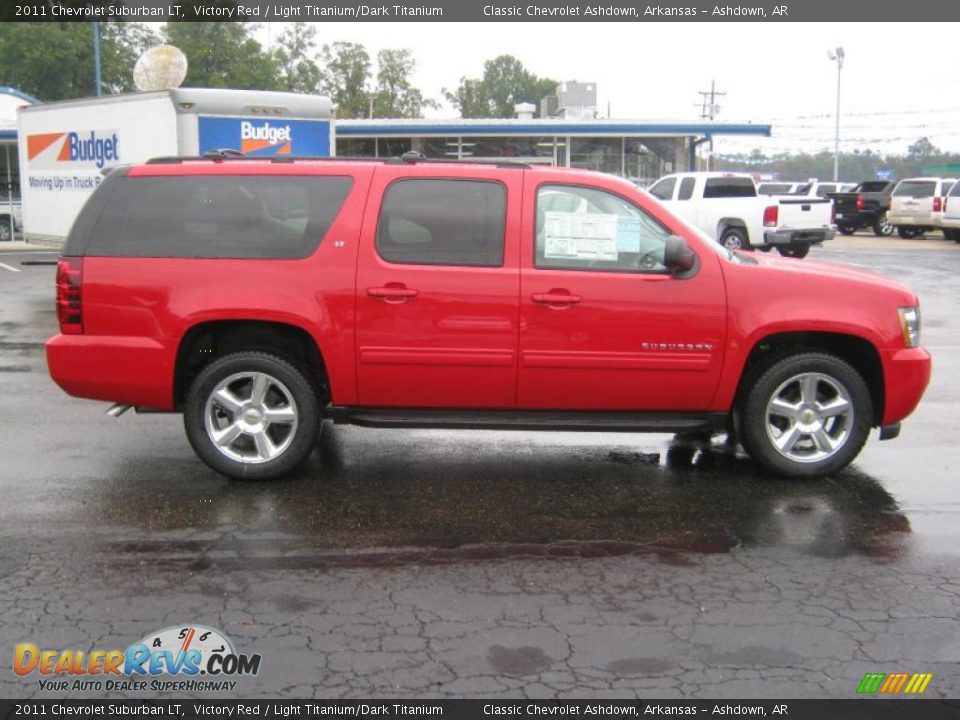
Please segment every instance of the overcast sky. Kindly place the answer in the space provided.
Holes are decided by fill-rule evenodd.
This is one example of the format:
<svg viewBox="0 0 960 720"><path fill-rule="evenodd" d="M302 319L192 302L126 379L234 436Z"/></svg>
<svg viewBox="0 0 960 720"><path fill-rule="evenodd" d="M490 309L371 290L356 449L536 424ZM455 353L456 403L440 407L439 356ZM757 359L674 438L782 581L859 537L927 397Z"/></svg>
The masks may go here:
<svg viewBox="0 0 960 720"><path fill-rule="evenodd" d="M960 79L956 24L732 23L334 23L317 23L320 44L344 39L365 44L373 56L381 48L410 48L418 64L414 82L431 98L441 99L441 87L454 88L461 76L480 77L484 60L506 52L516 56L533 72L560 80L596 81L600 114L605 117L609 101L612 118L699 120L701 90L709 90L711 78L726 95L719 98L719 122L772 123L773 139L718 140L717 152L801 150L833 149L837 66L827 58L828 49L841 45L846 50L841 99L841 149L868 148L885 152L904 152L909 144L925 134L941 149L960 152ZM282 32L282 24L272 23L257 33L265 43ZM431 117L457 117L455 111L446 105Z"/></svg>

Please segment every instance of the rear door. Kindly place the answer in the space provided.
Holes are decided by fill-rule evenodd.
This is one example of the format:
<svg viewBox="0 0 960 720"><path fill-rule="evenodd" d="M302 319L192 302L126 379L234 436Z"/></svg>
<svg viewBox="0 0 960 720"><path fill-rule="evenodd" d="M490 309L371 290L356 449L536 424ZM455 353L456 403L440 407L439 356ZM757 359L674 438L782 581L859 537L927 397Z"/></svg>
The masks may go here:
<svg viewBox="0 0 960 720"><path fill-rule="evenodd" d="M694 411L707 409L715 391L722 365L726 304L720 257L701 249L699 267L686 278L672 276L662 265L665 240L673 231L666 223L675 220L647 206L640 194L611 182L593 186L565 184L555 176L536 178L532 170L525 190L520 311L521 319L518 406L527 409L652 411Z"/></svg>
<svg viewBox="0 0 960 720"><path fill-rule="evenodd" d="M356 283L358 392L360 405L370 407L512 408L515 404L517 362L519 269L517 265L523 169L471 168L466 175L462 167L387 165L377 168L366 209L359 252Z"/></svg>

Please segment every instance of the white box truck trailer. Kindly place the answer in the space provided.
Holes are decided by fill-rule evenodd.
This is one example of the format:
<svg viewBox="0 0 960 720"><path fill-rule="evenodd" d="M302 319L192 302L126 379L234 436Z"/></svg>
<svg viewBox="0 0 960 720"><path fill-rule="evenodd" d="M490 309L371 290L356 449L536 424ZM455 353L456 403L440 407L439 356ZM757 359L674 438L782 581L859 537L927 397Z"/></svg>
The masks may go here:
<svg viewBox="0 0 960 720"><path fill-rule="evenodd" d="M250 156L294 155L331 156L335 149L331 101L326 97L276 92L217 89L178 88L169 90L40 104L19 109L18 134L24 231L28 239L63 241L87 198L102 180L105 169L115 165L135 163L162 156L197 156L216 149L236 149Z"/></svg>

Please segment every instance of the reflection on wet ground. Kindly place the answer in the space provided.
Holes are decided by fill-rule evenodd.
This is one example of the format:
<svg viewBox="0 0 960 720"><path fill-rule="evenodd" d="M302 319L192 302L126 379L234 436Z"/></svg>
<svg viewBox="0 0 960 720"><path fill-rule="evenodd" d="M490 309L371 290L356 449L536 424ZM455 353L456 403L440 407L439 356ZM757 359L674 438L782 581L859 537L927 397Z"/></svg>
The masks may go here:
<svg viewBox="0 0 960 720"><path fill-rule="evenodd" d="M854 469L824 482L799 482L764 476L747 458L731 454L723 444L703 448L672 444L659 453L607 448L594 437L589 444L552 444L550 436L535 442L507 433L403 433L327 426L321 439L318 456L291 479L270 483L225 483L188 456L180 459L140 458L118 466L105 482L78 494L76 509L93 528L110 528L108 533L94 532L85 540L121 558L197 566L370 566L518 557L602 557L649 553L680 564L685 552L718 553L742 546L783 546L815 556L834 557L855 553L883 559L900 553L910 526L893 499L877 481ZM135 528L134 537L117 537L117 527Z"/></svg>

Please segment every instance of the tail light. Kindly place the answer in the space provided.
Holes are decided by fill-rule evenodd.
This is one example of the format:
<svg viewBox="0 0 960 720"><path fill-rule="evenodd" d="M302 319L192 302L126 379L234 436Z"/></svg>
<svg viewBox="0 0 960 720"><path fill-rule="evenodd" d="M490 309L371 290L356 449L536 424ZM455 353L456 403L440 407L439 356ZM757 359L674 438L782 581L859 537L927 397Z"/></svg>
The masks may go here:
<svg viewBox="0 0 960 720"><path fill-rule="evenodd" d="M778 223L778 206L773 205L765 208L763 216L763 223L764 227L775 227Z"/></svg>
<svg viewBox="0 0 960 720"><path fill-rule="evenodd" d="M856 207L858 211L862 211L865 206L864 199L862 194L858 194L856 200Z"/></svg>
<svg viewBox="0 0 960 720"><path fill-rule="evenodd" d="M947 210L948 198L946 195L943 199L942 209L945 214Z"/></svg>
<svg viewBox="0 0 960 720"><path fill-rule="evenodd" d="M830 208L831 212L830 223L835 226L836 223L836 207L835 203L831 200Z"/></svg>
<svg viewBox="0 0 960 720"><path fill-rule="evenodd" d="M61 334L83 334L82 303L81 289L82 283L82 258L62 257L59 262L56 281L57 291L56 301L57 309L57 315Z"/></svg>
<svg viewBox="0 0 960 720"><path fill-rule="evenodd" d="M933 198L933 212L942 212L942 198L938 196Z"/></svg>

